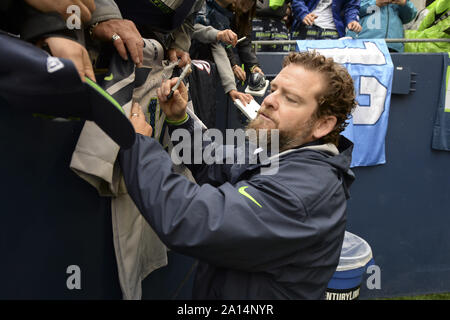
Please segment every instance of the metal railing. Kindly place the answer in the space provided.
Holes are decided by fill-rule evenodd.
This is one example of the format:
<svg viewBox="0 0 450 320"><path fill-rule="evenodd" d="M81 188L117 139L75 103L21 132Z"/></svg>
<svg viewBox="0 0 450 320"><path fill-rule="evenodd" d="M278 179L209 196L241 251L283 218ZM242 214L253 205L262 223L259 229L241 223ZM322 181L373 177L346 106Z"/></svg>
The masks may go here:
<svg viewBox="0 0 450 320"><path fill-rule="evenodd" d="M443 42L450 43L450 39L448 38L430 39L417 39L397 38L392 38L388 39L384 39L386 43L397 43L428 42ZM284 44L295 45L297 42L297 40L255 40L251 42L253 43L255 52L259 52L258 47L258 45L286 45ZM279 52L280 54L284 52Z"/></svg>
<svg viewBox="0 0 450 320"><path fill-rule="evenodd" d="M392 38L390 39L384 39L387 43L391 43L395 42L396 43L401 42L405 43L412 42L450 42L450 39L446 38L436 39L418 39L396 38ZM296 44L298 40L254 40L251 44L259 45L288 44Z"/></svg>

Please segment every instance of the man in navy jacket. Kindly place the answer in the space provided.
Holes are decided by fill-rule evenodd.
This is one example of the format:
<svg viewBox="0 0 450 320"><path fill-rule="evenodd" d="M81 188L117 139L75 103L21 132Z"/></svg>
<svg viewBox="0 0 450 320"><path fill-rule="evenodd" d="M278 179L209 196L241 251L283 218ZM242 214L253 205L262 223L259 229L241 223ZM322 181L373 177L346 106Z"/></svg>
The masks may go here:
<svg viewBox="0 0 450 320"><path fill-rule="evenodd" d="M293 0L292 4L293 26L292 24L293 38L300 39L336 39L345 36L346 28L358 33L362 29L359 23L359 16L360 0Z"/></svg>
<svg viewBox="0 0 450 320"><path fill-rule="evenodd" d="M197 182L192 182L173 171L170 158L158 142L150 137L152 129L145 121L139 105L134 105L130 119L138 133L133 147L120 152L119 158L127 188L140 211L164 243L171 249L199 260L192 297L200 299L321 299L338 264L345 228L348 188L355 177L349 169L351 160L352 143L339 134L345 128L345 122L355 105L353 82L346 69L318 53L292 53L285 59L283 68L271 84L271 92L264 100L256 118L248 127L259 132L265 129L279 132L280 153L272 154L270 158L256 162L234 163L224 162L187 164ZM175 90L172 99L166 98L177 79L164 81L157 94L160 104L167 117L172 137L183 130L193 135L196 128L192 119L186 114L187 90L182 84ZM279 166L272 172L268 168L275 160ZM203 151L209 145L205 141Z"/></svg>

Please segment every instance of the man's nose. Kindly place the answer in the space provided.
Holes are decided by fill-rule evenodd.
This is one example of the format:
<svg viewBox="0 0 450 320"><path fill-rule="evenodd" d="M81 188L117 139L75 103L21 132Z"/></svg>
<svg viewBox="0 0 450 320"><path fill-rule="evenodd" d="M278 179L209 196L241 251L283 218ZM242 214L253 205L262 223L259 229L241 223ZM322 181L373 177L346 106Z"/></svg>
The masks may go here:
<svg viewBox="0 0 450 320"><path fill-rule="evenodd" d="M269 107L275 110L277 110L279 107L279 100L278 93L275 91L266 96L266 97L263 102L266 108L270 108Z"/></svg>

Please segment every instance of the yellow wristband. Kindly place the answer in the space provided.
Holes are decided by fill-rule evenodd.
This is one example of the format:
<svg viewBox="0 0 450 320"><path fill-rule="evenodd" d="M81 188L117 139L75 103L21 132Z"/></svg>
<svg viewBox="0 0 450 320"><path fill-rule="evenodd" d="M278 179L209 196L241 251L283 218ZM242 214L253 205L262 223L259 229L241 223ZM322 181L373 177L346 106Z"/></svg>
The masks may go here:
<svg viewBox="0 0 450 320"><path fill-rule="evenodd" d="M187 113L185 113L185 115L182 120L175 121L169 120L167 117L165 120L168 124L173 125L180 125L186 122L187 121L189 117Z"/></svg>

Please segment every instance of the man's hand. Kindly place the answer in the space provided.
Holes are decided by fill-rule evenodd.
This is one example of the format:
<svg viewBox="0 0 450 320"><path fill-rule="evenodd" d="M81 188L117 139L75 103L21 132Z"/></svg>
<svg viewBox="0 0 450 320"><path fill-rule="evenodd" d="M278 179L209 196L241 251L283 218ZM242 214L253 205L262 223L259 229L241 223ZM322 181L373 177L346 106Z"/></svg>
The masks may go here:
<svg viewBox="0 0 450 320"><path fill-rule="evenodd" d="M145 117L145 116L139 103L135 102L133 104L131 109L130 120L134 128L136 133L151 137L152 133L152 127L146 122Z"/></svg>
<svg viewBox="0 0 450 320"><path fill-rule="evenodd" d="M175 62L179 59L178 67L182 68L188 64L191 63L190 54L180 49L170 48L167 53L168 54L168 58L171 62Z"/></svg>
<svg viewBox="0 0 450 320"><path fill-rule="evenodd" d="M239 80L244 81L246 80L246 73L242 68L237 65L234 65L232 69L233 69L234 74Z"/></svg>
<svg viewBox="0 0 450 320"><path fill-rule="evenodd" d="M175 91L171 99L167 99L172 87L177 83L178 78L173 78L163 82L160 88L157 89L157 94L160 105L161 108L166 115L166 118L171 121L179 121L184 119L186 115L186 110L188 98L187 90L182 81L179 86Z"/></svg>
<svg viewBox="0 0 450 320"><path fill-rule="evenodd" d="M318 17L317 15L313 13L310 13L308 14L304 17L303 22L305 25L312 26L314 22L314 20Z"/></svg>
<svg viewBox="0 0 450 320"><path fill-rule="evenodd" d="M357 21L353 21L349 23L347 27L348 27L348 29L353 31L357 33L359 33L362 29L361 25Z"/></svg>
<svg viewBox="0 0 450 320"><path fill-rule="evenodd" d="M48 46L53 56L61 58L70 59L74 64L80 76L83 83L85 75L94 81L96 81L93 69L87 50L83 46L76 42L72 40L60 37L50 37L43 40Z"/></svg>
<svg viewBox="0 0 450 320"><path fill-rule="evenodd" d="M234 48L236 46L237 42L237 34L233 32L233 31L229 29L224 29L226 30L219 31L217 35L217 41L221 41L225 43L231 44Z"/></svg>
<svg viewBox="0 0 450 320"><path fill-rule="evenodd" d="M253 96L252 95L243 93L233 89L234 90L229 91L228 93L231 99L234 101L237 99L239 99L244 105L244 106L249 103L253 100Z"/></svg>
<svg viewBox="0 0 450 320"><path fill-rule="evenodd" d="M263 76L264 74L261 68L257 66L256 66L252 69L252 73L258 72L262 74Z"/></svg>
<svg viewBox="0 0 450 320"><path fill-rule="evenodd" d="M93 29L93 36L102 41L112 41L119 54L124 60L128 60L127 49L130 54L133 61L139 68L142 64L143 60L143 52L144 42L141 35L132 21L124 19L113 19L101 22ZM115 41L112 37L115 36Z"/></svg>
<svg viewBox="0 0 450 320"><path fill-rule="evenodd" d="M77 5L80 9L81 21L85 23L91 20L91 15L95 8L95 4L94 0L39 0L25 0L27 4L42 12L57 12L64 18L62 19L67 19L71 14L67 12L67 8L72 5Z"/></svg>

